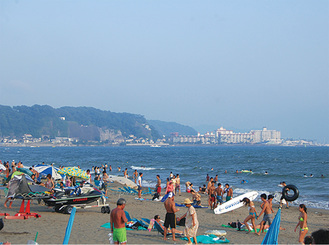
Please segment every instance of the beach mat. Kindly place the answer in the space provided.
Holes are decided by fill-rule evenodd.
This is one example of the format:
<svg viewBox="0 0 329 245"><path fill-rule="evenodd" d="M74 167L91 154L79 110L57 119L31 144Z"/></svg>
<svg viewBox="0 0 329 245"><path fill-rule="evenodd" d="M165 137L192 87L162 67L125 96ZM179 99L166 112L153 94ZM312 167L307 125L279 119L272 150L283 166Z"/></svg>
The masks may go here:
<svg viewBox="0 0 329 245"><path fill-rule="evenodd" d="M196 237L198 243L207 244L213 244L228 243L230 242L227 238L223 237L219 237L215 235L209 234L211 235L200 235ZM184 238L179 238L187 241L188 240L185 236ZM194 242L194 239L192 238L191 237L191 241Z"/></svg>

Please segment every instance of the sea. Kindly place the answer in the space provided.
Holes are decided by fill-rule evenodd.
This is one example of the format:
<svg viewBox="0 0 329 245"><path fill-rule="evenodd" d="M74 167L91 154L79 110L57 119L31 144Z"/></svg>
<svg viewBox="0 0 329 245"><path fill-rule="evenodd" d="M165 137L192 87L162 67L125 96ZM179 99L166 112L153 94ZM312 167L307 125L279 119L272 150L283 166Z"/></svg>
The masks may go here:
<svg viewBox="0 0 329 245"><path fill-rule="evenodd" d="M130 176L136 170L143 173L143 186L155 187L156 175L159 174L163 184L171 173L180 175L182 186L182 191L185 191L185 182L190 181L196 189L206 183L207 173L211 178L218 174L218 179L223 185L227 183L233 188L234 196L255 190L259 193L273 194L282 192L281 182L294 185L299 189L299 198L291 204L298 205L303 203L308 207L329 209L329 147L292 147L270 146L197 146L139 147L128 146L124 147L0 147L0 160L5 161L22 161L25 166L31 166L44 162L58 167L62 165L67 166L79 166L84 170L90 169L94 166L111 165L113 170L108 174L123 176L123 172L126 167ZM236 170L252 170L252 173L236 173ZM122 168L120 173L118 167Z"/></svg>

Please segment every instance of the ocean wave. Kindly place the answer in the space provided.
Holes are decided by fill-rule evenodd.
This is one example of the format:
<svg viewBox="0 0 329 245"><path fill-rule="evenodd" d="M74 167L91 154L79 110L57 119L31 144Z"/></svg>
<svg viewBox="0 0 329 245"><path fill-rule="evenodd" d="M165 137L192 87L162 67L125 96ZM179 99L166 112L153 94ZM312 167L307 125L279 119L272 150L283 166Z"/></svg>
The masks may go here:
<svg viewBox="0 0 329 245"><path fill-rule="evenodd" d="M148 171L152 170L156 170L157 168L149 167L141 166L139 167L135 166L131 166L131 169L136 170L144 170ZM163 170L166 168L158 168L159 170Z"/></svg>

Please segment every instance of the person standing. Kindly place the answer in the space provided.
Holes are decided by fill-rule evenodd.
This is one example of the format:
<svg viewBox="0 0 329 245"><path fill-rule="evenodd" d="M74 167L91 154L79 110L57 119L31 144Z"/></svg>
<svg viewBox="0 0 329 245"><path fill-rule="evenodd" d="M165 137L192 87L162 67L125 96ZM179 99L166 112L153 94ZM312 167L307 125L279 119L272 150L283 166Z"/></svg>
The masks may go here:
<svg viewBox="0 0 329 245"><path fill-rule="evenodd" d="M164 240L166 240L168 228L170 226L172 233L172 237L173 241L175 241L176 219L176 215L174 214L180 210L176 208L174 200L174 196L173 192L169 192L167 200L164 203L165 208L167 212L165 217L165 221L164 226L165 227L164 232Z"/></svg>
<svg viewBox="0 0 329 245"><path fill-rule="evenodd" d="M173 188L173 190L172 190L174 194L176 194L175 189L176 191L176 177L174 174L171 180Z"/></svg>
<svg viewBox="0 0 329 245"><path fill-rule="evenodd" d="M128 222L124 210L126 204L126 200L122 198L119 198L117 202L117 208L116 208L112 210L110 215L111 231L113 238L114 243L117 244L125 244L127 243L126 230L125 223Z"/></svg>
<svg viewBox="0 0 329 245"><path fill-rule="evenodd" d="M233 192L232 188L229 187L229 184L225 184L226 200L227 201L231 200L233 197Z"/></svg>
<svg viewBox="0 0 329 245"><path fill-rule="evenodd" d="M198 230L199 224L197 217L197 215L195 209L192 205L192 201L189 200L191 199L186 198L183 204L188 208L187 212L181 217L177 220L180 220L185 217L186 217L185 227L184 231L184 235L186 236L188 240L188 244L192 244L190 237L193 237L195 244L197 244L197 240L196 235Z"/></svg>
<svg viewBox="0 0 329 245"><path fill-rule="evenodd" d="M139 173L139 176L137 180L138 192L138 198L141 198L142 188L142 179L143 173Z"/></svg>
<svg viewBox="0 0 329 245"><path fill-rule="evenodd" d="M179 174L177 174L176 177L176 184L175 191L176 195L178 191L179 195L180 197L181 195L180 180Z"/></svg>
<svg viewBox="0 0 329 245"><path fill-rule="evenodd" d="M267 196L265 193L261 194L261 200L264 202L261 204L262 210L257 219L264 213L263 219L260 224L260 228L258 233L255 234L260 235L260 232L263 232L266 222L268 222L270 227L272 220L272 211L270 206L267 200L266 201Z"/></svg>
<svg viewBox="0 0 329 245"><path fill-rule="evenodd" d="M289 207L289 204L287 200L285 199L283 195L282 195L280 199L280 206L284 206L283 205L284 200L286 203L286 209L290 208ZM285 182L281 182L283 183L279 183L281 184L283 188L287 185L286 184ZM286 194L289 190L290 189L286 189Z"/></svg>
<svg viewBox="0 0 329 245"><path fill-rule="evenodd" d="M219 202L220 206L223 202L223 189L221 187L221 183L218 183L218 187L216 188L216 192L217 206Z"/></svg>
<svg viewBox="0 0 329 245"><path fill-rule="evenodd" d="M128 178L128 170L129 169L125 168L124 173L124 177L127 178Z"/></svg>
<svg viewBox="0 0 329 245"><path fill-rule="evenodd" d="M296 233L296 231L299 225L300 230L299 233L299 243L303 243L305 235L306 235L308 231L307 222L307 209L305 205L304 204L300 204L299 207L300 214L299 216L299 220L294 230Z"/></svg>
<svg viewBox="0 0 329 245"><path fill-rule="evenodd" d="M247 198L243 198L243 200L241 202L245 203L243 204L250 207L248 207L249 210L249 214L244 221L245 226L247 227L248 231L247 233L251 232L251 230L247 222L248 222L250 219L253 226L254 231L256 232L256 229L255 220L257 217L257 213L255 208L254 203Z"/></svg>
<svg viewBox="0 0 329 245"><path fill-rule="evenodd" d="M208 190L209 200L208 198L208 203L211 209L214 209L215 208L216 198L215 191L216 189L214 185L215 185L215 181L213 181L212 180L211 185Z"/></svg>
<svg viewBox="0 0 329 245"><path fill-rule="evenodd" d="M135 183L136 185L137 183L138 173L136 169L133 174L133 179Z"/></svg>
<svg viewBox="0 0 329 245"><path fill-rule="evenodd" d="M156 178L157 178L156 191L159 197L160 195L161 197L161 182L160 175L157 175Z"/></svg>

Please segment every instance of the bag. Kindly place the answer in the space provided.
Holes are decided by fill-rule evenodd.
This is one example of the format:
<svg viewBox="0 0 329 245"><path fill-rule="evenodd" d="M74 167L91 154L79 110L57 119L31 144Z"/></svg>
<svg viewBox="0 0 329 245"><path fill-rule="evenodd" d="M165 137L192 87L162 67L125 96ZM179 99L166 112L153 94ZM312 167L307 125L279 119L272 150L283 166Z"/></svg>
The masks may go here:
<svg viewBox="0 0 329 245"><path fill-rule="evenodd" d="M179 221L176 221L176 225L183 226L185 226L186 218L185 217L183 218Z"/></svg>
<svg viewBox="0 0 329 245"><path fill-rule="evenodd" d="M227 224L233 228L237 228L237 223L236 222L232 222Z"/></svg>

